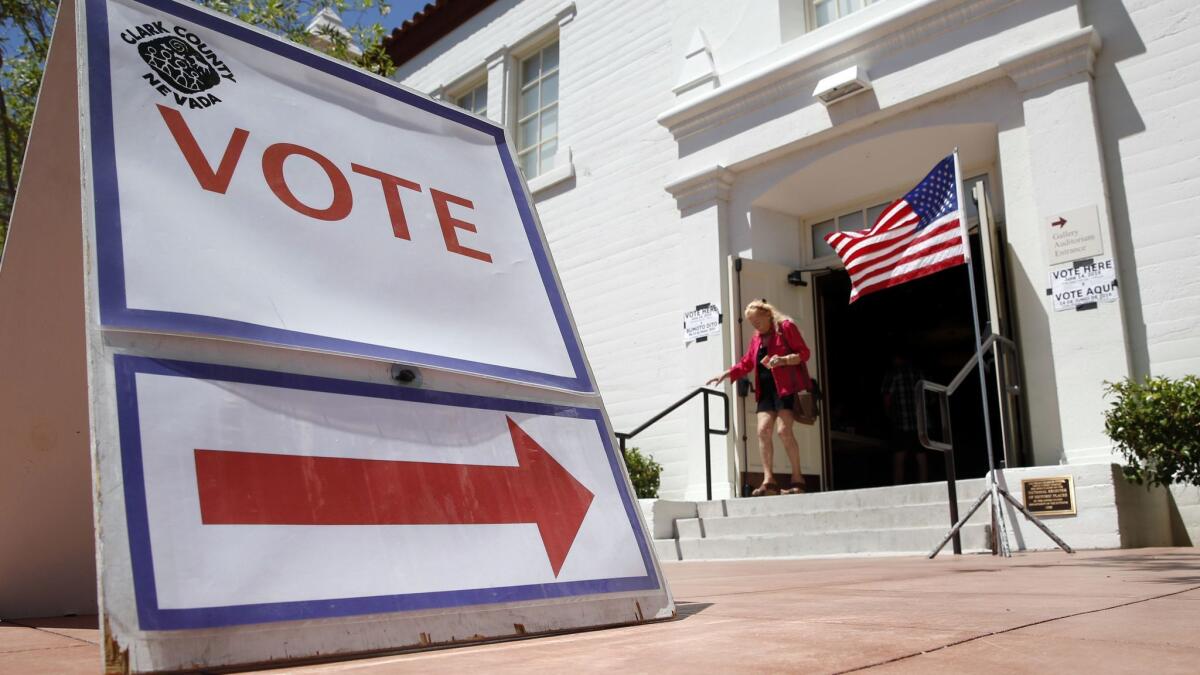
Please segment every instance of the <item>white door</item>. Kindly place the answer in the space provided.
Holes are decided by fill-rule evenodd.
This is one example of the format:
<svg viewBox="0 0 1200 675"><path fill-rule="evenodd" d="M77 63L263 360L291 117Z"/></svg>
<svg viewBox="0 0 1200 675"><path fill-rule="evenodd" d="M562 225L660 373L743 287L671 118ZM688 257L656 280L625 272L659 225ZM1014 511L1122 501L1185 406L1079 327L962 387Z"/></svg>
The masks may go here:
<svg viewBox="0 0 1200 675"><path fill-rule="evenodd" d="M808 365L810 373L817 374L820 356L817 352L814 308L811 286L794 286L786 280L793 268L746 259L732 258L732 280L729 316L737 318L732 324L737 351L731 355L736 362L748 348L755 329L743 317L743 309L751 300L764 298L795 321L812 352ZM761 474L763 470L756 430L756 403L754 394L751 390L747 396L737 398L734 407L736 463L739 473ZM821 482L822 450L819 420L817 425L795 424L794 428L801 452L801 469L808 478L818 477L818 481L808 483L810 490L815 490ZM791 469L783 447L775 436L773 470L781 479L790 475ZM753 373L747 378L753 382Z"/></svg>
<svg viewBox="0 0 1200 675"><path fill-rule="evenodd" d="M987 338L987 330L1006 338L1012 339L1013 331L1007 312L1007 288L1006 269L1003 263L1006 249L1003 231L993 217L986 184L981 181L974 185L973 194L978 206L978 220L987 307L983 337ZM1020 431L1019 380L1019 365L1011 352L1003 348L998 348L994 364L995 389L990 395L995 395L998 405L1003 459L1008 467L1020 466L1020 445L1022 438Z"/></svg>

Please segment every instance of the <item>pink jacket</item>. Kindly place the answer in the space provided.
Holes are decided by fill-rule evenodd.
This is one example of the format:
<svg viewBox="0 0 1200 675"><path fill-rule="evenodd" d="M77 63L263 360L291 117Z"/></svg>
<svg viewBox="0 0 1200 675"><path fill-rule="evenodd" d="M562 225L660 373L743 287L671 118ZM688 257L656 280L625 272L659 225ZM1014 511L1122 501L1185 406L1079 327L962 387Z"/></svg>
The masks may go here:
<svg viewBox="0 0 1200 675"><path fill-rule="evenodd" d="M755 332L747 352L730 370L729 376L732 382L755 372L755 391L756 401L760 398L761 388L758 383L757 364L756 357L762 340L767 340L767 355L786 356L790 354L799 354L801 363L806 363L810 357L810 351L796 325L791 321L782 321L777 330L765 335ZM796 366L779 366L772 370L778 396L783 397L811 388L811 381L806 371Z"/></svg>

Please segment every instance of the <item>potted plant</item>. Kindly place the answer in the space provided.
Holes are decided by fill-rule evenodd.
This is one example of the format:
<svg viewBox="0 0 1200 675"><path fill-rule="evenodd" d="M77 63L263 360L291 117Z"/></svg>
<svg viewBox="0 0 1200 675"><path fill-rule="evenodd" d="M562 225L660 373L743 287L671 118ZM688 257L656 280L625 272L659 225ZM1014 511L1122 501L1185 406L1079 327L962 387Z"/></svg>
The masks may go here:
<svg viewBox="0 0 1200 675"><path fill-rule="evenodd" d="M1107 384L1106 393L1115 399L1111 407L1105 414L1105 431L1128 462L1123 468L1124 476L1133 483L1152 486L1178 484L1200 485L1200 378L1190 375L1178 379L1151 377L1140 383L1129 380Z"/></svg>
<svg viewBox="0 0 1200 675"><path fill-rule="evenodd" d="M657 497L661 474L663 467L647 454L643 454L637 447L628 449L624 453L624 460L632 484L635 490L636 497L640 499Z"/></svg>

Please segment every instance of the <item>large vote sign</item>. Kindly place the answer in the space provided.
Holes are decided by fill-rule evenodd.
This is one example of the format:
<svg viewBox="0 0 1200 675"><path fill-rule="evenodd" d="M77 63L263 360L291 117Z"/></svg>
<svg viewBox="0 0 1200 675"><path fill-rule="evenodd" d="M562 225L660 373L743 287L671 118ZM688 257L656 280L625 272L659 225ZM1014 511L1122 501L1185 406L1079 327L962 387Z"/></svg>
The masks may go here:
<svg viewBox="0 0 1200 675"><path fill-rule="evenodd" d="M106 672L204 671L453 645L671 618L676 614L542 234L501 127L204 8L171 0L62 0L0 273L0 578L0 617L99 614ZM396 363L421 367L422 377L401 385L388 375Z"/></svg>
<svg viewBox="0 0 1200 675"><path fill-rule="evenodd" d="M91 151L99 266L100 320L108 327L213 336L385 359L579 391L593 391L561 292L502 127L212 14L168 0L87 1Z"/></svg>
<svg viewBox="0 0 1200 675"><path fill-rule="evenodd" d="M505 400L121 355L115 361L124 486L140 628L167 630L430 609L654 589L660 585L630 495L599 410Z"/></svg>

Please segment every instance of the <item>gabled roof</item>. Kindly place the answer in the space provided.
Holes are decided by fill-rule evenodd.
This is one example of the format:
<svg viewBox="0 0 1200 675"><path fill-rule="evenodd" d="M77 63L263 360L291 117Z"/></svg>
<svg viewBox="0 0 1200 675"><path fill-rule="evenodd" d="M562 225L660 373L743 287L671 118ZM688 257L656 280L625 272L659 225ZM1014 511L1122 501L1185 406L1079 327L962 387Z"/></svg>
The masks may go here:
<svg viewBox="0 0 1200 675"><path fill-rule="evenodd" d="M395 65L399 66L416 56L487 7L496 0L436 0L427 4L384 39L384 47Z"/></svg>

